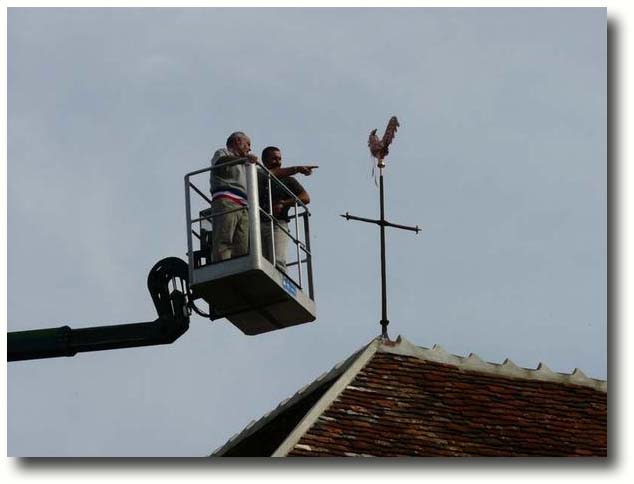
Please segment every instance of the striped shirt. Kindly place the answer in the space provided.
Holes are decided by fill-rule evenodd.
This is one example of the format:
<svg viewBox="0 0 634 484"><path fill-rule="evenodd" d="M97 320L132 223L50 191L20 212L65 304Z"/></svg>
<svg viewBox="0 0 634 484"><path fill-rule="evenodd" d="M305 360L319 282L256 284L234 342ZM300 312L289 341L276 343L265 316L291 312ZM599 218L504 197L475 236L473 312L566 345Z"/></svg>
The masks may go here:
<svg viewBox="0 0 634 484"><path fill-rule="evenodd" d="M211 171L210 182L212 200L221 199L225 199L242 206L247 205L246 170L244 164L237 164L223 168L220 167ZM212 167L228 162L240 159L226 148L221 148L216 151L211 160Z"/></svg>

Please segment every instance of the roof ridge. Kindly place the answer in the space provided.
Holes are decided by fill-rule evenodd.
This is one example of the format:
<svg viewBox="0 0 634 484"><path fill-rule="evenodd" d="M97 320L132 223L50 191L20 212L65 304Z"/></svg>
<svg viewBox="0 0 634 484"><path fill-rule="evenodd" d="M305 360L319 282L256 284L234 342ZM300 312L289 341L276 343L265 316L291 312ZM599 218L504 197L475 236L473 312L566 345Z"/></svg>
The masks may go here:
<svg viewBox="0 0 634 484"><path fill-rule="evenodd" d="M331 404L348 386L359 372L375 354L381 345L383 340L379 337L372 340L358 356L340 376L337 380L304 416L297 425L275 451L270 457L285 457L295 446L306 432L311 428L314 423L320 416Z"/></svg>
<svg viewBox="0 0 634 484"><path fill-rule="evenodd" d="M476 353L470 353L467 357L463 357L449 353L436 343L432 348L418 347L405 338L399 335L395 341L383 341L377 351L416 357L422 359L456 366L462 369L497 375L502 377L517 378L552 382L556 383L580 385L594 389L598 391L607 392L607 381L588 377L581 370L577 368L570 374L555 372L550 369L544 363L540 362L536 369L531 369L520 367L507 357L502 364L483 361Z"/></svg>

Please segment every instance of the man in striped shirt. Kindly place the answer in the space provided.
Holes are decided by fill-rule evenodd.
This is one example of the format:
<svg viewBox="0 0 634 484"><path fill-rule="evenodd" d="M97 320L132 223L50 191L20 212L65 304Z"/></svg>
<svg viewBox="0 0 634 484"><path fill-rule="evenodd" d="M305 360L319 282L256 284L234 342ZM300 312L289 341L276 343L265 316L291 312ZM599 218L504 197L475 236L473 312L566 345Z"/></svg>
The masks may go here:
<svg viewBox="0 0 634 484"><path fill-rule="evenodd" d="M241 163L225 167L219 165L238 160L254 162L258 161L257 155L251 154L251 140L244 132L233 132L226 141L226 148L218 149L214 154L211 161L212 167L219 166L211 172L210 181L212 200L211 207L214 214L220 214L212 218L213 227L212 234L212 261L214 262L247 255L249 247L246 175L245 165Z"/></svg>

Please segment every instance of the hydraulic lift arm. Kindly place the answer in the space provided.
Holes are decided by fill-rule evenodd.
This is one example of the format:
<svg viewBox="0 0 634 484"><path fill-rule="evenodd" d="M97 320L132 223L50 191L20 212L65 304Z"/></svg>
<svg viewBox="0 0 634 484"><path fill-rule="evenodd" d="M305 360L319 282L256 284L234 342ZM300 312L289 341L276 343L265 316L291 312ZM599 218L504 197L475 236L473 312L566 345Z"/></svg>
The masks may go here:
<svg viewBox="0 0 634 484"><path fill-rule="evenodd" d="M67 356L73 356L79 352L84 352L165 344L171 344L189 329L189 299L188 265L176 256L160 260L151 270L148 276L148 288L159 316L155 321L74 329L67 326L35 330L12 332L8 333L7 342L7 361L14 361Z"/></svg>

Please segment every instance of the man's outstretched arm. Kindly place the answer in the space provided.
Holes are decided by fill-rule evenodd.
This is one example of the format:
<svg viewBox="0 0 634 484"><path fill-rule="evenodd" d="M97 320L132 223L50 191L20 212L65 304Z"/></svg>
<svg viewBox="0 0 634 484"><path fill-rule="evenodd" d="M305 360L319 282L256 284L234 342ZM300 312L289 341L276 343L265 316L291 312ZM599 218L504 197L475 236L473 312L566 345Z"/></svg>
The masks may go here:
<svg viewBox="0 0 634 484"><path fill-rule="evenodd" d="M311 175L314 169L319 167L315 165L297 165L299 166L284 167L274 168L270 170L273 175L278 178L286 177L295 175L300 173L307 176Z"/></svg>

